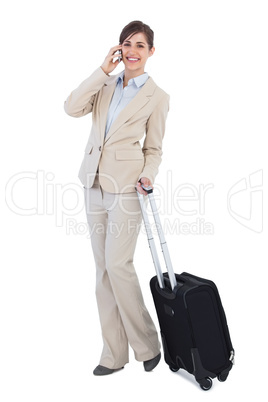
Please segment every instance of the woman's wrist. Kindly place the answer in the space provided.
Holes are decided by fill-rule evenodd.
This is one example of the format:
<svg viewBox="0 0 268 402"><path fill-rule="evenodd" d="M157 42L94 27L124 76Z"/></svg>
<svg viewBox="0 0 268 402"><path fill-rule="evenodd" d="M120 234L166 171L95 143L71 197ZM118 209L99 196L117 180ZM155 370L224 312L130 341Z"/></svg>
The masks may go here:
<svg viewBox="0 0 268 402"><path fill-rule="evenodd" d="M100 66L103 71L106 75L109 75L108 71L101 65L102 66Z"/></svg>

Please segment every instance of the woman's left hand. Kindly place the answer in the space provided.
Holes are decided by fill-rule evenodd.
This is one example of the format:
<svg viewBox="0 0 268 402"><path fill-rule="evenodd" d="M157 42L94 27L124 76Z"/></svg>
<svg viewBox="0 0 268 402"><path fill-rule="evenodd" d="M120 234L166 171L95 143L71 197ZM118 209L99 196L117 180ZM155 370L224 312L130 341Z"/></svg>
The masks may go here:
<svg viewBox="0 0 268 402"><path fill-rule="evenodd" d="M142 184L146 187L149 187L149 185L152 189L153 187L153 186L151 182L148 178L144 177L142 177L138 183L137 181L136 187L137 191L142 194L144 195L148 195L148 194L142 187L140 182L141 180Z"/></svg>

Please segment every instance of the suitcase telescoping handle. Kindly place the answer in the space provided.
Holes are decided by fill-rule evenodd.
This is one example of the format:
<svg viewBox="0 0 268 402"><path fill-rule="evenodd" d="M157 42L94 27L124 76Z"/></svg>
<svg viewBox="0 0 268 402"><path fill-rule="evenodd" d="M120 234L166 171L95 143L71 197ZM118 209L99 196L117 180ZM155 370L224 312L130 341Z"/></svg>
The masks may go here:
<svg viewBox="0 0 268 402"><path fill-rule="evenodd" d="M151 208L156 226L166 266L172 290L174 289L177 284L171 260L169 252L162 227L159 215L157 209L153 193L153 189L150 187L145 187L142 183L142 188L147 192ZM144 222L148 240L155 268L160 288L165 288L164 282L163 275L156 248L154 240L152 233L151 227L146 208L144 201L143 195L137 191L138 197L140 203L143 220Z"/></svg>

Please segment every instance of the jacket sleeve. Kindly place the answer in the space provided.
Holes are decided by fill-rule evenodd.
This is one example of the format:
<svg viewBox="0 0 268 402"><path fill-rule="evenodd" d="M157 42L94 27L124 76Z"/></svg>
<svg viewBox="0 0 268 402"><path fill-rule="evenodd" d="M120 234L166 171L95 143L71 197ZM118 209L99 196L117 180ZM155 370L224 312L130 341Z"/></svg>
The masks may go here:
<svg viewBox="0 0 268 402"><path fill-rule="evenodd" d="M152 185L158 172L158 169L162 159L162 142L165 132L165 128L167 115L169 110L169 102L170 98L169 95L165 94L152 113L149 118L147 122L146 131L146 135L142 150L144 154L145 158L145 162L143 170L139 176L139 179L143 177L147 178L151 181Z"/></svg>
<svg viewBox="0 0 268 402"><path fill-rule="evenodd" d="M71 93L68 97L64 103L64 109L67 114L74 117L80 117L85 115L91 112L93 107L94 99L96 94L103 86L108 78L108 77L104 72L100 66L98 69L97 69L73 91Z"/></svg>

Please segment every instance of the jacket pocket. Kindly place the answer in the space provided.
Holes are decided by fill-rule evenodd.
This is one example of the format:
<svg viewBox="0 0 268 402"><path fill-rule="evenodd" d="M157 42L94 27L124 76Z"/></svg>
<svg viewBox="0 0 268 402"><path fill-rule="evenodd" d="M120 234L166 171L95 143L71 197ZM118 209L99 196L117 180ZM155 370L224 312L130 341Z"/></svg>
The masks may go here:
<svg viewBox="0 0 268 402"><path fill-rule="evenodd" d="M88 143L86 146L85 151L83 151L87 154L91 154L91 153L93 149L93 144L92 143Z"/></svg>
<svg viewBox="0 0 268 402"><path fill-rule="evenodd" d="M116 160L140 160L145 159L141 150L117 150L116 153Z"/></svg>

